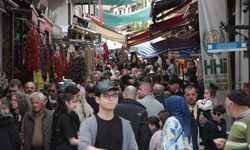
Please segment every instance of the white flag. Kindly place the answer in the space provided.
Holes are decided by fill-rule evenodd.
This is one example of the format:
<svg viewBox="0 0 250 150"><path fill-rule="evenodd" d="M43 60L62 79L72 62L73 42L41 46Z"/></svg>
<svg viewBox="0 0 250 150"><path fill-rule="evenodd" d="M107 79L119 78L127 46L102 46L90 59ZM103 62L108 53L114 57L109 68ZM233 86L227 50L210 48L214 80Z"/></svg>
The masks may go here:
<svg viewBox="0 0 250 150"><path fill-rule="evenodd" d="M227 42L227 36L224 30L220 28L221 22L227 24L227 7L226 0L198 0L199 14L200 35L201 45L201 50L203 69L203 74L205 86L209 86L209 83L213 83L219 87L216 98L217 99L216 104L224 104L225 96L231 88L230 83L230 69L229 65L230 59L229 61L228 53L217 53L213 54L207 53L207 43L220 42Z"/></svg>

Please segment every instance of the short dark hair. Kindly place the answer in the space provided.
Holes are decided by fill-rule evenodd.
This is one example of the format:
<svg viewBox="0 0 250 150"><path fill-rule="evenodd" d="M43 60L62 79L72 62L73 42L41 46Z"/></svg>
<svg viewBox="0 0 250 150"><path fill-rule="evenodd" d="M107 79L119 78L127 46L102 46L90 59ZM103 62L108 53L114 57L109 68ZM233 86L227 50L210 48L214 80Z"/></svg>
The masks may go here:
<svg viewBox="0 0 250 150"><path fill-rule="evenodd" d="M148 118L149 124L153 124L154 125L159 129L160 128L160 124L158 123L160 123L160 119L156 116L151 116Z"/></svg>
<svg viewBox="0 0 250 150"><path fill-rule="evenodd" d="M222 105L217 105L213 107L213 111L218 112L222 114L226 113L226 110L224 106Z"/></svg>
<svg viewBox="0 0 250 150"><path fill-rule="evenodd" d="M80 90L77 86L73 85L69 85L64 89L64 93L69 93L73 95L77 94Z"/></svg>
<svg viewBox="0 0 250 150"><path fill-rule="evenodd" d="M22 85L21 81L18 79L12 79L9 84L10 87L18 86L20 88Z"/></svg>

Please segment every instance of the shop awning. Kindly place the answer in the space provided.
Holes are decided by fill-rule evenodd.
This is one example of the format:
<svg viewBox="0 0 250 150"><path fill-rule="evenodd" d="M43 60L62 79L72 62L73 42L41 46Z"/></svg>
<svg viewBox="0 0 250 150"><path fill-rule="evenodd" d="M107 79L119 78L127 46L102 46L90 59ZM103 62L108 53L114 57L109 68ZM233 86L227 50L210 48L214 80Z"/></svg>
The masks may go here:
<svg viewBox="0 0 250 150"><path fill-rule="evenodd" d="M199 33L196 31L187 31L178 36L178 38L183 39L189 40L190 39Z"/></svg>
<svg viewBox="0 0 250 150"><path fill-rule="evenodd" d="M182 1L183 0L159 0L157 1L153 1L152 4L152 17L155 17L162 12L166 10L168 10L179 5Z"/></svg>
<svg viewBox="0 0 250 150"><path fill-rule="evenodd" d="M161 22L158 22L154 24L151 24L149 28L142 32L134 35L128 38L127 42L128 46L131 46L142 43L146 41L148 41L155 38L167 33L172 30L185 24L187 20L182 19L183 15L179 15L168 19Z"/></svg>
<svg viewBox="0 0 250 150"><path fill-rule="evenodd" d="M188 5L186 4L188 4L193 0L180 0L182 1L177 0L173 0L169 1L169 3L168 3L163 0L160 2L162 3L160 3L156 1L154 5L153 3L152 12L153 22L155 23L156 21L164 19L165 17L177 12L178 11L183 8L184 8L185 9L184 7ZM171 1L173 3L170 3Z"/></svg>
<svg viewBox="0 0 250 150"><path fill-rule="evenodd" d="M100 21L93 16L87 14L86 16L90 18L91 19L91 23L89 28L94 31L101 34L103 38L109 40L121 43L125 43L126 38L125 37L125 36L117 32L105 25L99 22Z"/></svg>
<svg viewBox="0 0 250 150"><path fill-rule="evenodd" d="M162 53L167 52L171 50L182 50L196 48L197 46L198 45L194 42L189 40L185 40L173 37L171 38L154 43L151 43L145 44L145 46L139 48L137 52L138 55L140 55L145 58L149 58L157 56Z"/></svg>

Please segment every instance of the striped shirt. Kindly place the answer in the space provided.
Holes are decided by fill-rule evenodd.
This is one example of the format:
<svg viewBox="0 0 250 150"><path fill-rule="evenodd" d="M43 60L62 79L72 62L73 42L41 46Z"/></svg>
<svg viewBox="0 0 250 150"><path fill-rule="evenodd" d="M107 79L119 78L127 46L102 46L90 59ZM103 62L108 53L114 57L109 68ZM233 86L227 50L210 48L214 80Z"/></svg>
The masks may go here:
<svg viewBox="0 0 250 150"><path fill-rule="evenodd" d="M224 150L250 150L250 127L247 125L250 125L250 109L249 109L243 113L241 118L236 120L233 124L230 130L229 136L224 148Z"/></svg>

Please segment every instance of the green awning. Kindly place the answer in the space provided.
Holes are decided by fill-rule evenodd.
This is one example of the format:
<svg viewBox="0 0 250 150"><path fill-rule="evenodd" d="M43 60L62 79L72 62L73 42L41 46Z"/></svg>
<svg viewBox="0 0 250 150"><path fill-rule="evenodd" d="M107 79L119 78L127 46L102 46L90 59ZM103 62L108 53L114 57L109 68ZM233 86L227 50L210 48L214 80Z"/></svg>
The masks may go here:
<svg viewBox="0 0 250 150"><path fill-rule="evenodd" d="M125 5L129 4L134 3L142 2L142 0L101 0L101 4L104 5Z"/></svg>
<svg viewBox="0 0 250 150"><path fill-rule="evenodd" d="M133 22L144 21L149 20L150 18L150 7L146 7L146 8L141 9L137 11L123 15L115 15L108 13L103 12L102 16L103 18L103 23L107 25L108 26L116 26L128 24Z"/></svg>

